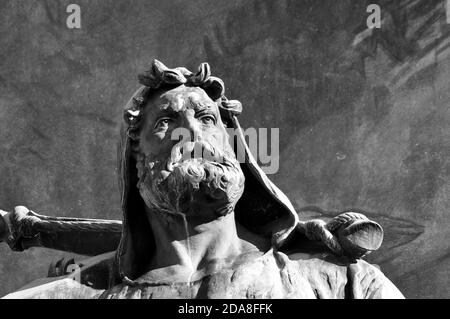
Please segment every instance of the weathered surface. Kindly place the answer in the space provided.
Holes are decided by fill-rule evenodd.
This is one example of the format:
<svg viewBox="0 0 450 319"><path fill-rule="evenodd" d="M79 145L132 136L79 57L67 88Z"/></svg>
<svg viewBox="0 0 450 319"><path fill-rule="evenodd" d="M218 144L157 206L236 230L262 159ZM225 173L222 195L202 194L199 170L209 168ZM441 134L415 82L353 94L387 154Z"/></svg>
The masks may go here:
<svg viewBox="0 0 450 319"><path fill-rule="evenodd" d="M122 232L122 222L110 220L74 218L54 217L45 216L34 213L24 206L16 206L13 211L7 212L0 210L0 242L4 242L8 244L13 251L23 251L33 247L41 247L78 254L93 256L108 252L114 251L118 246Z"/></svg>
<svg viewBox="0 0 450 319"><path fill-rule="evenodd" d="M380 32L359 45L352 46L356 35L365 30L365 1L213 1L100 1L76 1L82 7L82 30L68 30L65 26L65 8L69 1L10 1L0 3L0 122L0 174L1 178L0 203L4 210L20 203L45 215L119 219L120 215L114 172L117 125L122 118L120 107L137 87L135 75L155 57L160 57L170 65L196 65L201 61L208 61L226 82L229 98L239 98L245 106L241 121L245 126L281 128L281 171L272 177L300 209L308 206L312 214L321 214L315 207L331 211L359 208L384 227L386 235L383 247L371 256L407 297L449 297L449 186L449 90L448 26L444 23L444 1L382 1L382 8L388 8L390 17ZM7 247L0 247L0 294L5 294L46 273L49 264L63 254L33 249L25 254L10 253Z"/></svg>
<svg viewBox="0 0 450 319"><path fill-rule="evenodd" d="M325 254L318 255L298 254L289 256L271 250L265 254L240 265L236 268L224 269L214 274L190 283L168 283L150 284L145 282L134 284L121 284L109 290L97 290L78 283L71 279L61 279L10 294L6 298L56 299L89 298L124 299L203 298L220 298L257 299L264 298L335 299L352 298L361 299L384 298L402 298L401 294L393 284L375 267L361 260L349 264L347 260L333 257Z"/></svg>

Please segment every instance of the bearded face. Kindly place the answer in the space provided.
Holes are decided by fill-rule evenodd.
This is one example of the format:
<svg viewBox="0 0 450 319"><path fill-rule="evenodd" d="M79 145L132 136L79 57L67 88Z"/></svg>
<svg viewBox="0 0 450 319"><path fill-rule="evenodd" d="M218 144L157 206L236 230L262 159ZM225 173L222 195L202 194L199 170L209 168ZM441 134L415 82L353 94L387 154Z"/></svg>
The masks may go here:
<svg viewBox="0 0 450 319"><path fill-rule="evenodd" d="M174 89L156 94L148 101L146 105L139 135L139 145L136 151L136 158L139 182L138 187L141 195L147 206L153 211L167 215L176 214L182 214L188 217L198 217L213 219L231 212L242 194L244 186L244 177L234 153L228 141L228 136L220 117L219 111L217 106L202 89L195 87L187 87L183 85Z"/></svg>

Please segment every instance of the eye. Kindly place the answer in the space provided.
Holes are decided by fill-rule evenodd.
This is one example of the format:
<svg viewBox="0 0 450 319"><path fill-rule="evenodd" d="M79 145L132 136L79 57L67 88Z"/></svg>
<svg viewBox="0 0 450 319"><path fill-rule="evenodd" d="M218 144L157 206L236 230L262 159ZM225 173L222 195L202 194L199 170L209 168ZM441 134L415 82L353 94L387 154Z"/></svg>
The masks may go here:
<svg viewBox="0 0 450 319"><path fill-rule="evenodd" d="M171 122L172 124L172 119L168 117L163 117L165 118L160 118L156 123L154 127L155 132L156 131L161 130L167 130L170 124Z"/></svg>
<svg viewBox="0 0 450 319"><path fill-rule="evenodd" d="M208 125L216 124L216 120L214 116L212 115L202 115L204 116L200 116L199 119L203 124Z"/></svg>

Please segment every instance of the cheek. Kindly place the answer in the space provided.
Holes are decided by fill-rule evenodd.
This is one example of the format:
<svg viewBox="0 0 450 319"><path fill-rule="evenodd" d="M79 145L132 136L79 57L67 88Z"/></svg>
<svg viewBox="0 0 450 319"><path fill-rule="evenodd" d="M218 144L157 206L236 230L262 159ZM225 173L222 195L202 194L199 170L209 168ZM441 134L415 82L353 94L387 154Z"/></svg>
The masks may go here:
<svg viewBox="0 0 450 319"><path fill-rule="evenodd" d="M163 132L157 133L149 132L141 135L140 140L140 148L143 153L147 156L151 158L158 159L162 158L170 154L172 147L173 143L171 140L171 136L170 132Z"/></svg>
<svg viewBox="0 0 450 319"><path fill-rule="evenodd" d="M212 143L218 148L224 151L229 151L232 149L231 148L227 134L219 129L216 128L214 131L209 134L209 136L208 141Z"/></svg>

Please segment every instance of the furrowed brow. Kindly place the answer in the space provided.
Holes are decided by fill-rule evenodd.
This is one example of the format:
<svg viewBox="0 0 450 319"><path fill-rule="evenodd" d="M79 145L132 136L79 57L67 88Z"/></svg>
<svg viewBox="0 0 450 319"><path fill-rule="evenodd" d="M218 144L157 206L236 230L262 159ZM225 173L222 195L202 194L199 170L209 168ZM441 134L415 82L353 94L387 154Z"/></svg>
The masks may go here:
<svg viewBox="0 0 450 319"><path fill-rule="evenodd" d="M213 109L213 105L212 105L209 103L204 103L203 101L195 100L191 98L189 98L188 101L189 105L193 108L196 113L206 110L210 110Z"/></svg>
<svg viewBox="0 0 450 319"><path fill-rule="evenodd" d="M161 109L156 112L156 118L167 117L174 117L178 115L178 112L169 107L167 108Z"/></svg>

